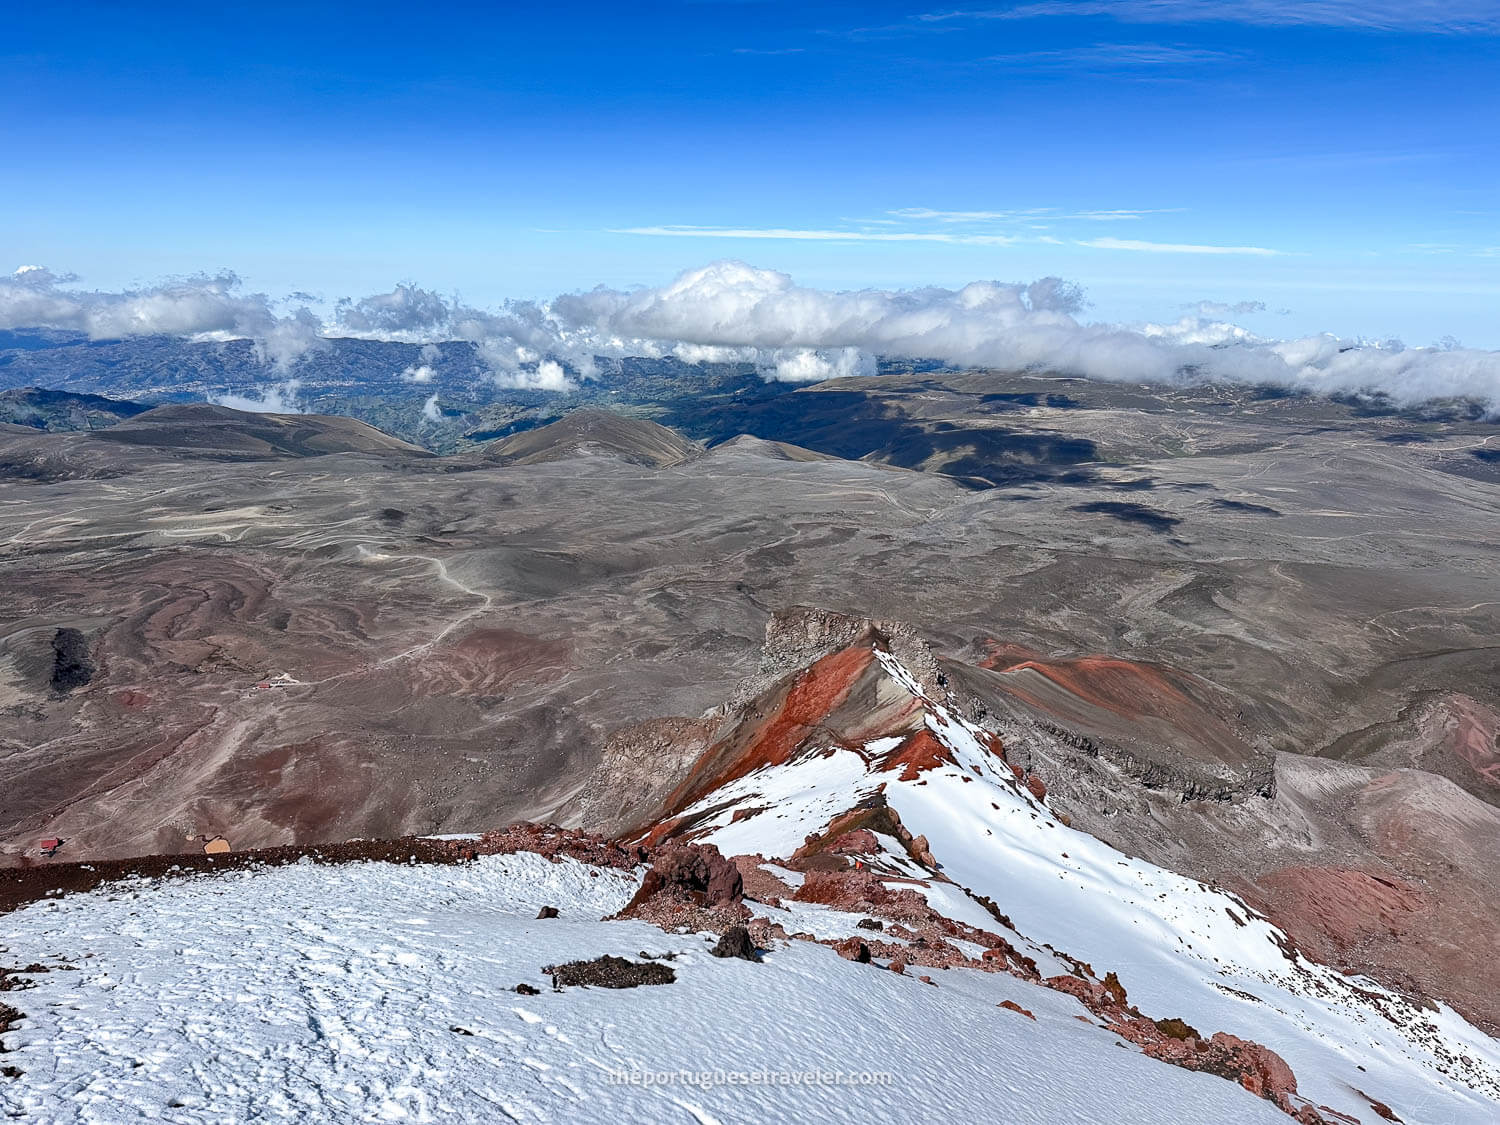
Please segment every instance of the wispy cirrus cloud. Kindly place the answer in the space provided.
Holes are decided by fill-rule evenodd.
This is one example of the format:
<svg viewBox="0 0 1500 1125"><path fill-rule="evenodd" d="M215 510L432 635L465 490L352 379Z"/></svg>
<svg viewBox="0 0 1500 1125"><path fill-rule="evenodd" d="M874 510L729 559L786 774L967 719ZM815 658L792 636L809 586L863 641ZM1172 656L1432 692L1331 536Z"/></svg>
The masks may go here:
<svg viewBox="0 0 1500 1125"><path fill-rule="evenodd" d="M981 61L1004 64L1013 69L1109 72L1152 71L1212 64L1219 65L1240 61L1241 56L1233 52L1179 45L1151 44L1099 43L1085 46L1022 52L989 56Z"/></svg>
<svg viewBox="0 0 1500 1125"><path fill-rule="evenodd" d="M1276 256L1284 255L1284 251L1264 247L1177 243L1167 243L1133 239L1122 239L1110 237L1103 237L1093 239L1077 240L1076 245L1097 249L1174 254Z"/></svg>
<svg viewBox="0 0 1500 1125"><path fill-rule="evenodd" d="M1286 252L1265 247L1153 241L1107 237L1065 240L1046 234L1015 234L970 232L947 230L831 229L760 228L666 225L611 229L608 233L655 237L824 242L933 243L959 246L1012 246L1025 243L1060 245L1069 244L1083 248L1168 254L1278 256ZM969 216L1000 214L985 212L951 213ZM951 221L973 221L966 218ZM932 217L944 214L936 211Z"/></svg>
<svg viewBox="0 0 1500 1125"><path fill-rule="evenodd" d="M1135 220L1150 215L1181 213L1183 208L1148 208L1092 209L1069 211L1046 207L1004 210L943 210L921 207L895 209L887 213L900 218L914 220L928 220L942 223L1033 222L1045 220L1077 220L1093 222L1107 222Z"/></svg>
<svg viewBox="0 0 1500 1125"><path fill-rule="evenodd" d="M1373 31L1442 34L1500 34L1500 10L1492 0L1236 0L1230 4L1221 0L1036 0L1032 2L989 7L932 11L916 17L916 22L939 27L969 21L1013 21L1065 17L1105 17L1128 23L1157 24L1226 23L1281 27L1307 26L1343 28Z"/></svg>
<svg viewBox="0 0 1500 1125"><path fill-rule="evenodd" d="M662 225L611 229L608 233L663 237L799 241L840 242L927 242L964 245L1008 246L1023 240L1020 236L1004 234L972 233L956 233L941 231L914 231L723 227L680 225Z"/></svg>

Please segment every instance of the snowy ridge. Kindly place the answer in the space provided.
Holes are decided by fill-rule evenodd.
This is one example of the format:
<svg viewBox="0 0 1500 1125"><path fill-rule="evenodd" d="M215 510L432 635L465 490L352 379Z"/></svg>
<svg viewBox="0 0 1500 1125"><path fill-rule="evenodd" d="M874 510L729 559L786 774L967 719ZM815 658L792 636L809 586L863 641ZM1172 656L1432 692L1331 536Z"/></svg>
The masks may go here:
<svg viewBox="0 0 1500 1125"><path fill-rule="evenodd" d="M996 738L932 694L878 642L829 657L706 761L685 804L647 833L682 853L682 838L712 844L765 884L746 904L766 948L760 963L709 956L717 936L670 921L614 918L642 889L644 872L524 849L449 865L311 863L112 884L0 914L4 963L50 967L8 998L25 1015L4 1037L0 1113L48 1123L299 1121L748 1122L779 1121L1282 1122L1301 1109L1325 1122L1374 1121L1387 1106L1405 1123L1492 1122L1500 1092L1500 1047L1445 1007L1423 1008L1380 986L1309 961L1238 898L1128 856L1061 822L1048 808L1043 784L1009 765ZM1223 1077L1174 1065L1067 984L1098 986L1112 972L1148 1021L1176 1019L1265 1045L1289 1063L1298 1084L1290 1109ZM675 981L655 988L551 990L546 966L609 955L632 958L670 955ZM900 894L882 924L845 900L812 895L848 879ZM592 838L627 866L645 854Z"/></svg>
<svg viewBox="0 0 1500 1125"><path fill-rule="evenodd" d="M696 1123L857 1120L883 1125L962 1120L1146 1125L1166 1119L1275 1124L1287 1120L1275 1107L1212 1075L1190 1073L1119 1048L1116 1036L1077 1018L1083 1010L1072 998L1003 974L947 973L941 988L844 960L823 946L797 942L770 952L760 964L709 957L702 934L667 934L643 921L602 921L633 894L639 877L523 853L458 866L306 865L113 887L30 906L0 918L0 938L12 959L77 967L35 977L36 986L17 995L27 1018L5 1041L21 1079L0 1079L0 1113L50 1125L112 1125L148 1120L186 1124L267 1121L336 1125L354 1121ZM634 958L643 950L674 954L675 984L620 992L600 988L551 992L542 965L607 953ZM537 921L542 904L560 908L558 919ZM523 981L542 990L534 997L511 991ZM1028 1009L1036 1019L997 1006L1003 1001Z"/></svg>
<svg viewBox="0 0 1500 1125"><path fill-rule="evenodd" d="M1281 932L1233 896L1122 853L1059 822L995 752L991 735L928 696L896 658L876 648L882 670L921 703L921 724L946 748L948 760L897 773L885 766L904 739L893 734L853 747L809 747L785 765L764 767L708 795L681 815L695 839L717 845L722 852L786 859L835 817L880 794L910 832L924 837L939 870L925 872L929 902L953 919L996 931L995 921L976 900L983 895L1008 917L1029 950L1051 949L1117 973L1133 1002L1152 1018L1179 1017L1206 1031L1223 1030L1270 1046L1293 1067L1302 1097L1356 1119L1370 1119L1372 1099L1385 1103L1410 1122L1493 1122L1500 1093L1500 1046L1445 1006L1423 1008L1368 979L1349 977L1295 953ZM917 874L915 866L894 841L883 837L883 873Z"/></svg>

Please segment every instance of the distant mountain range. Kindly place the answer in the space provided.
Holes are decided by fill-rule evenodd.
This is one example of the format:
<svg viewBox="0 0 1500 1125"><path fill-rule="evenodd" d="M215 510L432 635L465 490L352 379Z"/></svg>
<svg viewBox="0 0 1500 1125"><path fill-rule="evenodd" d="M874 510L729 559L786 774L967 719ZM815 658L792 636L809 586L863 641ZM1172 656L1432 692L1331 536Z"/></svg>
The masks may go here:
<svg viewBox="0 0 1500 1125"><path fill-rule="evenodd" d="M1098 478L1098 466L1181 452L1171 427L1154 426L1144 444L1138 432L1091 425L1120 411L1245 421L1256 427L1354 425L1383 440L1419 441L1439 435L1496 432L1477 403L1451 402L1401 409L1371 397L1325 398L1268 388L1210 384L1150 387L1049 376L954 371L936 363L883 362L879 376L800 384L766 381L751 363L686 363L674 358L597 359L599 374L562 393L501 386L467 341L431 346L347 338L327 340L284 371L263 363L250 341L196 342L166 335L94 342L81 333L36 329L0 332L0 422L48 430L99 429L139 413L148 404L212 401L353 418L439 455L464 452L559 420L579 408L592 407L654 421L708 447L743 434L834 456L943 473L978 489L1044 481L1070 484ZM1454 470L1486 479L1500 475L1500 465L1464 460Z"/></svg>

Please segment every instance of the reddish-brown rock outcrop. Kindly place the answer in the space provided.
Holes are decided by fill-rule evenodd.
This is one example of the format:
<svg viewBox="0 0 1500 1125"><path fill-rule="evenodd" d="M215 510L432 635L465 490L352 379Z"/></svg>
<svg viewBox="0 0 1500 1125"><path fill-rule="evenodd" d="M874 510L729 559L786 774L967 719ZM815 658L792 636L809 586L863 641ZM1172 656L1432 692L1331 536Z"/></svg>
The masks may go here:
<svg viewBox="0 0 1500 1125"><path fill-rule="evenodd" d="M649 868L637 893L618 916L644 919L666 927L687 925L700 929L724 930L731 925L745 923L750 913L743 904L744 884L738 867L711 845L671 842L651 849Z"/></svg>
<svg viewBox="0 0 1500 1125"><path fill-rule="evenodd" d="M1048 987L1076 997L1115 1034L1136 1045L1147 1055L1187 1069L1215 1074L1241 1084L1247 1091L1272 1102L1303 1125L1327 1125L1325 1117L1297 1095L1297 1081L1289 1065L1277 1053L1264 1046L1221 1031L1205 1038L1194 1028L1179 1019L1150 1020L1132 1005L1113 971L1102 981L1071 975L1054 976L1042 982Z"/></svg>
<svg viewBox="0 0 1500 1125"><path fill-rule="evenodd" d="M517 852L533 852L554 860L565 856L595 866L626 870L632 869L647 859L646 851L638 847L625 846L600 835L556 826L519 822L506 828L485 833L472 846L476 854L513 854Z"/></svg>

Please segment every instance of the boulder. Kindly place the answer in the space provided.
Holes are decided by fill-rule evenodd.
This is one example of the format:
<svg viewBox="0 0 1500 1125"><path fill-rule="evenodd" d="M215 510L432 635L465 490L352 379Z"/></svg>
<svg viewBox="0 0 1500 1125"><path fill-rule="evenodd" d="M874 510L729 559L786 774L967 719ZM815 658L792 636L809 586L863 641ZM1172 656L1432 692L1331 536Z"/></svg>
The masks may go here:
<svg viewBox="0 0 1500 1125"><path fill-rule="evenodd" d="M746 927L737 925L729 927L721 936L711 951L712 956L723 958L735 958L751 961L757 961L757 952L756 947Z"/></svg>

